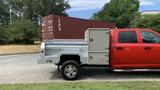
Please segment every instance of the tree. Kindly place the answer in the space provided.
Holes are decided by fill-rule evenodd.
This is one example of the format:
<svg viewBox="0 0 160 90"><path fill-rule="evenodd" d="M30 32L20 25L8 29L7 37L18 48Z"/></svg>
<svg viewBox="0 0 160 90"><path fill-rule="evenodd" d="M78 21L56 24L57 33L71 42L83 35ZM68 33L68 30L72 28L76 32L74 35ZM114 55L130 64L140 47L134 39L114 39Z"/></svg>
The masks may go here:
<svg viewBox="0 0 160 90"><path fill-rule="evenodd" d="M24 0L6 0L8 6L10 6L12 11L12 15L17 16L23 16L24 6L22 1ZM16 19L16 18L15 17L15 19Z"/></svg>
<svg viewBox="0 0 160 90"><path fill-rule="evenodd" d="M0 0L0 44L15 43L33 43L33 41L38 39L39 33L38 23L41 17L44 16L51 14L62 15L66 15L67 17L67 12L66 14L65 10L70 8L70 6L66 0ZM13 23L11 24L13 25L9 24L10 15L10 11L11 10L12 21Z"/></svg>
<svg viewBox="0 0 160 90"><path fill-rule="evenodd" d="M18 13L24 17L28 19L34 20L38 20L36 19L42 16L45 16L50 14L63 15L67 15L65 11L65 10L70 8L70 4L69 6L68 1L62 0L8 0L9 4L12 5L12 8L15 13L16 11L16 15Z"/></svg>
<svg viewBox="0 0 160 90"><path fill-rule="evenodd" d="M130 27L137 28L149 28L154 30L158 32L160 32L160 14L158 15L141 15L135 18L132 22L132 26Z"/></svg>
<svg viewBox="0 0 160 90"><path fill-rule="evenodd" d="M8 26L8 28L6 30L10 32L10 37L9 35L10 40L8 41L11 41L13 43L20 43L27 44L31 44L34 42L32 41L38 40L38 26L33 23L34 22L28 19L21 18L19 19L18 19L14 21L13 20L13 24Z"/></svg>
<svg viewBox="0 0 160 90"><path fill-rule="evenodd" d="M105 4L102 10L101 10L93 15L92 19L98 20L101 21L112 22L116 22L118 28L119 27L129 27L131 22L135 17L137 14L138 16L139 2L138 0L111 0L110 2Z"/></svg>
<svg viewBox="0 0 160 90"><path fill-rule="evenodd" d="M0 27L0 45L5 44L9 44L10 41L9 40L10 34L6 29L5 27Z"/></svg>
<svg viewBox="0 0 160 90"><path fill-rule="evenodd" d="M9 20L9 11L8 7L5 3L4 0L0 0L0 26L3 25L4 25L8 24Z"/></svg>

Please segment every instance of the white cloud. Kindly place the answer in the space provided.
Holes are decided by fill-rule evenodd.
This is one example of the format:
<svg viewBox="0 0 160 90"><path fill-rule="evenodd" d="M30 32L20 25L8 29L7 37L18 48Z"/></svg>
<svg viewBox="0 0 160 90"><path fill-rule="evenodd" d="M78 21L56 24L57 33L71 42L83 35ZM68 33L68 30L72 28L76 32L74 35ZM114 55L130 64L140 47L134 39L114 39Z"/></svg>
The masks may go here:
<svg viewBox="0 0 160 90"><path fill-rule="evenodd" d="M105 3L109 2L111 0L65 0L70 2L68 3L71 5L71 9L67 10L70 11L83 11L88 10L99 9L103 7ZM154 5L157 3L155 1L157 0L138 0L140 1L140 5L143 6L149 6Z"/></svg>
<svg viewBox="0 0 160 90"><path fill-rule="evenodd" d="M70 6L71 4L71 9L67 10L70 11L82 11L87 10L98 9L103 7L105 3L109 2L111 0L66 0L69 1Z"/></svg>
<svg viewBox="0 0 160 90"><path fill-rule="evenodd" d="M138 0L140 1L140 5L143 6L151 6L156 4L156 1L155 3L156 0Z"/></svg>

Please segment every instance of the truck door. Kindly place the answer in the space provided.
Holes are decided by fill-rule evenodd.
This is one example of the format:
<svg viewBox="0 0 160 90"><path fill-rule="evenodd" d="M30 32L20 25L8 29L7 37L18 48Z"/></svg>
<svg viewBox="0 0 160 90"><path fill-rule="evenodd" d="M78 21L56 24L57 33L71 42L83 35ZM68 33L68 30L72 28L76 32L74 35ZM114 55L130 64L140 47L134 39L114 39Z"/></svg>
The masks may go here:
<svg viewBox="0 0 160 90"><path fill-rule="evenodd" d="M141 55L142 57L141 62L143 67L144 65L144 68L160 68L160 38L159 34L156 33L152 31L140 31L140 33L142 40L141 48L143 51L142 55Z"/></svg>
<svg viewBox="0 0 160 90"><path fill-rule="evenodd" d="M140 63L141 51L139 51L140 47L139 46L139 42L138 38L139 38L137 34L137 31L121 30L117 31L115 31L114 38L115 40L116 38L115 42L112 42L111 53L111 64L113 69L117 69L138 68L136 67L140 65Z"/></svg>

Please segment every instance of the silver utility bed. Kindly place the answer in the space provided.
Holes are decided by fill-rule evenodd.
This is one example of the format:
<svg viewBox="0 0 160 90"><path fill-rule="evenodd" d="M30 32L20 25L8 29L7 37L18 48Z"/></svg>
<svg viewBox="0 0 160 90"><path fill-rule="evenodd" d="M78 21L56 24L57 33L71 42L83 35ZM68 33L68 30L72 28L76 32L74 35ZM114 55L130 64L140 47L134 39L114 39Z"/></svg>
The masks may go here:
<svg viewBox="0 0 160 90"><path fill-rule="evenodd" d="M44 64L49 62L51 63L58 64L60 61L60 57L63 55L76 55L80 56L80 60L81 64L94 65L109 65L109 57L110 33L109 29L103 28L90 28L86 31L85 35L85 39L57 39L43 42L41 45L41 49L42 53L41 52L41 57L38 61L39 63Z"/></svg>

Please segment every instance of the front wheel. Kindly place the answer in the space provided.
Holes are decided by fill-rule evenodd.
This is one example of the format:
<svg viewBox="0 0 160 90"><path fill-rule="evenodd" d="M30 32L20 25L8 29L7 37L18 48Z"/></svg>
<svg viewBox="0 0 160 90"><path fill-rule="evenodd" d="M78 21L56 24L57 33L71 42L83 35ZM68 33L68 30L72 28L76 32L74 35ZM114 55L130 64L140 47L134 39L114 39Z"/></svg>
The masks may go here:
<svg viewBox="0 0 160 90"><path fill-rule="evenodd" d="M77 80L79 76L80 68L80 67L79 63L73 60L69 60L69 61L64 62L61 68L61 74L65 79L70 80Z"/></svg>

